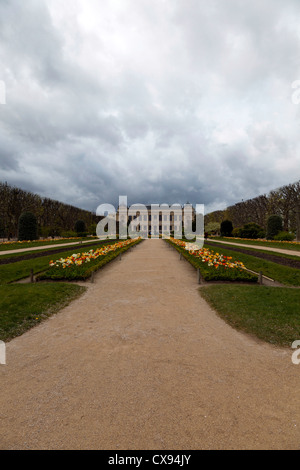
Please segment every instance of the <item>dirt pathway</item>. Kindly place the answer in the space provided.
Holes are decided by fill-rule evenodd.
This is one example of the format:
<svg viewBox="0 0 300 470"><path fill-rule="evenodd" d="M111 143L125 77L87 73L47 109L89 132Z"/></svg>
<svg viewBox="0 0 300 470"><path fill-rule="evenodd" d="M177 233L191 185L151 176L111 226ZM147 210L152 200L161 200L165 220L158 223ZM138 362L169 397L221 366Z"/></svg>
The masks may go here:
<svg viewBox="0 0 300 470"><path fill-rule="evenodd" d="M97 274L95 282L82 297L50 319L7 345L7 366L0 366L0 449L149 449L156 450L171 449L180 450L203 449L300 449L300 404L299 395L300 367L291 363L291 350L278 349L256 341L226 325L199 296L196 271L161 240L146 240L119 261L115 261Z"/></svg>
<svg viewBox="0 0 300 470"><path fill-rule="evenodd" d="M241 243L227 242L219 240L214 239L212 238L213 239L208 239L208 241L216 243L219 243L227 245L232 245L237 246L241 248L248 248L267 251L275 252L292 256L296 256L300 257L300 251L294 250L281 249L279 248L255 245Z"/></svg>
<svg viewBox="0 0 300 470"><path fill-rule="evenodd" d="M58 249L61 247L67 247L72 246L76 247L76 246L80 247L85 244L92 244L93 242L97 242L100 240L97 238L93 239L89 239L79 242L75 240L74 242L62 243L45 245L41 245L36 247L26 248L21 248L10 250L6 250L0 251L0 256L4 255L15 254L20 253L20 255L28 252L41 251L48 249Z"/></svg>

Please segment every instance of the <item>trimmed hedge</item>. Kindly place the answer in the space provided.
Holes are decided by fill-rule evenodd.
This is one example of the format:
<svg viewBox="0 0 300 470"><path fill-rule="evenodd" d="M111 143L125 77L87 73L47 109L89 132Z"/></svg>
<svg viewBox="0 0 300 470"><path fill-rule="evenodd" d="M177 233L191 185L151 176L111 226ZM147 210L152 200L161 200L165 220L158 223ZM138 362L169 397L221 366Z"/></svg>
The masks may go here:
<svg viewBox="0 0 300 470"><path fill-rule="evenodd" d="M52 267L46 271L38 275L36 279L37 281L48 280L52 280L57 281L66 280L70 281L79 280L85 280L91 277L92 273L97 271L108 263L133 246L141 242L143 240L138 240L128 245L118 249L89 262L89 263L78 266L72 266L64 269L60 267Z"/></svg>
<svg viewBox="0 0 300 470"><path fill-rule="evenodd" d="M195 268L200 270L200 274L204 281L219 281L242 282L249 282L254 283L258 282L258 276L247 271L243 269L233 268L226 268L219 265L218 269L209 266L205 263L203 263L201 259L192 255L185 249L174 244L169 240L165 240L169 243L179 252L181 253L183 257L189 261Z"/></svg>
<svg viewBox="0 0 300 470"><path fill-rule="evenodd" d="M236 232L235 232L237 237L243 238L254 239L263 238L265 237L265 233L262 227L255 223L251 222L246 224Z"/></svg>
<svg viewBox="0 0 300 470"><path fill-rule="evenodd" d="M281 241L291 241L295 240L295 235L292 233L284 231L280 231L275 237L274 235L274 240Z"/></svg>

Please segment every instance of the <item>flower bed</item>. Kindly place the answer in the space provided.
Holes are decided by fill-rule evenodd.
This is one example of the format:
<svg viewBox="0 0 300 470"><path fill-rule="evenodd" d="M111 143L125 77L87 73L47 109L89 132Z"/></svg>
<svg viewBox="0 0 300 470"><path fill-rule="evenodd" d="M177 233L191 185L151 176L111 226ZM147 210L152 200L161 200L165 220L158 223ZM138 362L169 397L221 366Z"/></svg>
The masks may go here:
<svg viewBox="0 0 300 470"><path fill-rule="evenodd" d="M76 253L66 258L62 258L55 261L50 261L48 270L37 277L37 280L84 280L91 276L91 274L99 269L120 254L135 244L141 242L140 238L136 239L131 239L123 241L110 245L109 244L102 246L96 250L91 250L87 252Z"/></svg>
<svg viewBox="0 0 300 470"><path fill-rule="evenodd" d="M177 240L171 237L170 241L195 268L199 268L202 278L206 281L219 281L217 280L228 281L257 282L258 278L257 275L248 272L242 262L233 260L231 256L226 256L212 250L205 248L200 249L195 245L188 244L181 240Z"/></svg>

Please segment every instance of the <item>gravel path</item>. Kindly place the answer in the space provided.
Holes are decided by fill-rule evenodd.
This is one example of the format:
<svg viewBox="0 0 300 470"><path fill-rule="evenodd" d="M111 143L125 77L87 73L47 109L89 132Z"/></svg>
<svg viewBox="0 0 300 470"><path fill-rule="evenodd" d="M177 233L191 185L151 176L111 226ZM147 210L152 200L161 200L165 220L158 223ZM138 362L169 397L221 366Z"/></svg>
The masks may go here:
<svg viewBox="0 0 300 470"><path fill-rule="evenodd" d="M84 295L47 321L7 344L7 366L0 366L1 389L0 394L0 449L110 449L114 450L135 449L169 450L216 449L300 449L300 418L299 381L300 367L291 363L291 350L272 347L234 330L221 320L199 295L195 270L161 240L147 240L100 271Z"/></svg>
<svg viewBox="0 0 300 470"><path fill-rule="evenodd" d="M207 240L211 242L237 246L241 248L248 248L267 251L275 252L292 256L296 256L300 257L300 251L295 250L281 249L280 248L255 245L240 243L228 242L215 239L212 238Z"/></svg>
<svg viewBox="0 0 300 470"><path fill-rule="evenodd" d="M46 249L57 249L61 247L77 246L80 247L85 244L91 244L91 243L99 241L100 240L96 238L94 239L90 239L84 240L81 242L79 242L75 240L74 242L62 243L54 244L54 243L47 245L42 245L34 247L28 248L21 248L10 250L4 250L0 251L0 256L4 255L15 254L20 253L20 254L28 252L38 251L42 251Z"/></svg>

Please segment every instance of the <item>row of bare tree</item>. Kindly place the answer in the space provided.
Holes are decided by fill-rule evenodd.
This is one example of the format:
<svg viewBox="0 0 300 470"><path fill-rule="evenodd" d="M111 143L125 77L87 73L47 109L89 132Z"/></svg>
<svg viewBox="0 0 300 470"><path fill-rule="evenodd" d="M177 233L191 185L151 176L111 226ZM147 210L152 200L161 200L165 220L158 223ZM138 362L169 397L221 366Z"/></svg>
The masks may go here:
<svg viewBox="0 0 300 470"><path fill-rule="evenodd" d="M295 183L284 186L272 191L267 195L261 195L252 199L240 202L227 208L223 211L215 211L205 216L205 223L214 222L221 222L224 220L231 220L234 227L242 227L245 223L254 222L266 229L267 220L270 215L278 215L282 217L283 223L283 227L285 231L296 232L297 236L297 240L300 240L300 180Z"/></svg>
<svg viewBox="0 0 300 470"><path fill-rule="evenodd" d="M0 237L17 237L18 220L22 212L29 211L36 215L40 229L47 228L52 228L57 234L61 231L73 231L77 220L83 220L87 228L96 223L96 215L88 211L54 200L48 198L44 198L36 194L0 182Z"/></svg>

